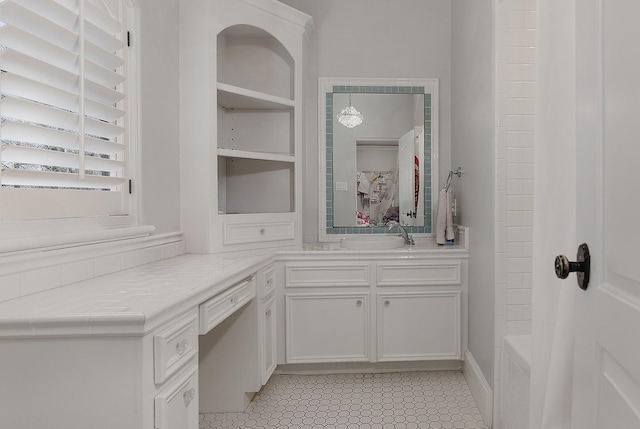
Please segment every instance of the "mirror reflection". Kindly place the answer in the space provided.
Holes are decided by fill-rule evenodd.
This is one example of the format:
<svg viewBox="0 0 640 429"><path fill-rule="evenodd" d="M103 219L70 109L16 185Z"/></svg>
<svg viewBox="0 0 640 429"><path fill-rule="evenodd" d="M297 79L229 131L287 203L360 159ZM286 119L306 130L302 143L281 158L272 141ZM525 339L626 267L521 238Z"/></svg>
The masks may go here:
<svg viewBox="0 0 640 429"><path fill-rule="evenodd" d="M424 162L424 94L355 94L333 93L333 103L337 110L341 106L347 106L350 97L352 106L362 114L364 122L354 127L345 126L337 122L333 129L334 149L333 153L334 193L334 226L347 227L384 226L390 219L409 226L424 226L424 194L420 192L424 185Z"/></svg>
<svg viewBox="0 0 640 429"><path fill-rule="evenodd" d="M325 234L337 234L383 232L387 222L396 221L409 227L409 231L415 233L431 233L432 191L432 163L434 130L432 101L437 99L437 80L420 80L421 85L384 85L339 85L326 79L321 85L325 127L324 139L326 154L324 174L326 181L326 229ZM361 116L361 123L350 126L348 118L339 123L338 116L346 110L354 111Z"/></svg>

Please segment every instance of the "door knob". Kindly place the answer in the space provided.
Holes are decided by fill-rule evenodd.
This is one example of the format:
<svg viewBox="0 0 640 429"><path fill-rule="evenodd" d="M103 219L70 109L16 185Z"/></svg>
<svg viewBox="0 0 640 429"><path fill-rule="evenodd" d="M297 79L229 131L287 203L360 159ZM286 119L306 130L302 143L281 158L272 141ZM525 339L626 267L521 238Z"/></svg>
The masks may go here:
<svg viewBox="0 0 640 429"><path fill-rule="evenodd" d="M581 289L586 290L589 282L590 264L590 255L588 245L583 243L578 247L577 258L576 262L570 262L565 255L560 255L555 258L555 264L554 264L556 276L561 279L566 279L571 272L576 272L578 284Z"/></svg>

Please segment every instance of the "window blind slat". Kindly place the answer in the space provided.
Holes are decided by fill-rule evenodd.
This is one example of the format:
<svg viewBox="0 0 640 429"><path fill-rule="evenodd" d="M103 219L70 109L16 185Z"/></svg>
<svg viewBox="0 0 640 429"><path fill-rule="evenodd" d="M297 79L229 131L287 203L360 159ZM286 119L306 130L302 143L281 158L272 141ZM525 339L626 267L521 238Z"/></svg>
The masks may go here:
<svg viewBox="0 0 640 429"><path fill-rule="evenodd" d="M55 16L53 17L37 13L37 11L28 9L13 1L0 2L0 16L2 20L6 25L17 28L42 40L46 40L68 51L73 51L78 39L78 33L73 31L74 22L70 22L73 24L65 29L64 22L57 22Z"/></svg>
<svg viewBox="0 0 640 429"><path fill-rule="evenodd" d="M85 35L87 40L108 52L117 52L125 47L125 42L119 38L114 36L113 34L107 33L90 22L85 22Z"/></svg>
<svg viewBox="0 0 640 429"><path fill-rule="evenodd" d="M41 82L49 86L69 92L73 92L78 90L78 76L75 74L19 52L12 49L0 50L0 60L2 64L2 70L10 74L17 74L21 76L32 80Z"/></svg>
<svg viewBox="0 0 640 429"><path fill-rule="evenodd" d="M68 112L48 106L28 101L14 98L10 96L6 96L2 100L0 107L3 117L25 122L35 123L66 130L77 130L79 118L77 113Z"/></svg>
<svg viewBox="0 0 640 429"><path fill-rule="evenodd" d="M124 98L124 94L114 89L109 88L98 84L93 82L87 81L85 85L86 97L89 99L105 104L114 104L120 101Z"/></svg>
<svg viewBox="0 0 640 429"><path fill-rule="evenodd" d="M5 73L0 78L0 84L4 94L23 98L53 106L57 106L73 112L79 112L79 95L58 89L36 81L11 73Z"/></svg>
<svg viewBox="0 0 640 429"><path fill-rule="evenodd" d="M124 182L125 178L106 176L86 175L84 180L80 180L77 175L69 173L60 173L43 171L27 170L16 170L3 170L1 175L3 184L15 186L29 186L58 187L94 189L113 189Z"/></svg>
<svg viewBox="0 0 640 429"><path fill-rule="evenodd" d="M87 1L85 5L85 18L99 28L109 34L118 34L121 30L121 25L119 20L111 16L94 5L91 1Z"/></svg>
<svg viewBox="0 0 640 429"><path fill-rule="evenodd" d="M55 0L51 1L33 0L6 0L15 3L36 13L58 24L64 28L71 30L76 26L78 15L77 8L77 0Z"/></svg>
<svg viewBox="0 0 640 429"><path fill-rule="evenodd" d="M78 154L49 150L26 147L14 146L4 146L1 151L2 161L7 162L69 168L77 168L78 164ZM121 161L91 156L85 157L85 166L86 170L110 172L114 174L118 173L125 164Z"/></svg>
<svg viewBox="0 0 640 429"><path fill-rule="evenodd" d="M85 79L94 82L99 85L103 86L107 88L113 88L124 81L124 76L111 70L106 69L89 61L87 61L85 65Z"/></svg>
<svg viewBox="0 0 640 429"><path fill-rule="evenodd" d="M85 114L90 117L110 122L114 122L119 119L123 117L126 113L125 111L93 101L94 100L87 100L85 107Z"/></svg>
<svg viewBox="0 0 640 429"><path fill-rule="evenodd" d="M112 70L116 69L124 64L124 59L112 52L107 51L100 47L88 41L85 44L85 58L89 61L99 65L107 69Z"/></svg>
<svg viewBox="0 0 640 429"><path fill-rule="evenodd" d="M110 139L118 137L123 134L125 130L124 127L88 118L85 122L85 126L86 134L97 137L100 137Z"/></svg>
<svg viewBox="0 0 640 429"><path fill-rule="evenodd" d="M31 144L53 146L71 150L79 150L78 135L76 134L28 124L9 122L4 122L0 130L0 135L3 141L12 141ZM85 140L85 150L88 152L99 153L107 155L114 155L122 152L125 148L123 144L117 142L86 137Z"/></svg>
<svg viewBox="0 0 640 429"><path fill-rule="evenodd" d="M31 57L72 73L78 74L78 53L60 47L15 27L8 26L4 26L0 28L0 44L10 49L13 49Z"/></svg>

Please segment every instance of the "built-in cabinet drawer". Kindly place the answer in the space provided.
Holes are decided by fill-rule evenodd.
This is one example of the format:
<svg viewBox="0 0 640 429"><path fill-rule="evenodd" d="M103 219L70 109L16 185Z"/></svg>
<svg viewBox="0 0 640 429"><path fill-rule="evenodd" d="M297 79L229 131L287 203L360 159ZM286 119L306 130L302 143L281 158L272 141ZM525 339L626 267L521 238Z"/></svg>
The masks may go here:
<svg viewBox="0 0 640 429"><path fill-rule="evenodd" d="M259 289L259 297L263 299L270 295L274 292L275 288L275 273L273 267L267 267L262 274L262 283Z"/></svg>
<svg viewBox="0 0 640 429"><path fill-rule="evenodd" d="M283 240L291 240L295 238L294 233L294 220L286 220L277 222L244 222L240 223L228 222L223 222L223 229L224 233L223 244L227 245L264 242Z"/></svg>
<svg viewBox="0 0 640 429"><path fill-rule="evenodd" d="M368 263L348 263L336 262L331 264L302 264L296 263L286 264L285 269L285 281L287 287L370 287L370 267Z"/></svg>
<svg viewBox="0 0 640 429"><path fill-rule="evenodd" d="M460 340L461 327L460 298L460 291L385 292L379 292L377 296L377 356L379 361L407 361L430 360L461 359Z"/></svg>
<svg viewBox="0 0 640 429"><path fill-rule="evenodd" d="M460 285L462 281L461 276L461 262L440 262L424 261L426 262L394 263L377 263L377 286L418 286L441 285Z"/></svg>
<svg viewBox="0 0 640 429"><path fill-rule="evenodd" d="M199 424L198 401L198 373L197 362L194 360L187 371L179 376L156 395L154 404L155 412L155 428L160 429L197 429Z"/></svg>
<svg viewBox="0 0 640 429"><path fill-rule="evenodd" d="M287 363L324 362L368 361L368 345L369 293L311 294L301 294L286 294L286 345Z"/></svg>
<svg viewBox="0 0 640 429"><path fill-rule="evenodd" d="M254 275L233 286L224 292L210 299L199 306L200 320L200 334L205 334L208 332L241 307L255 297L256 293L255 276Z"/></svg>
<svg viewBox="0 0 640 429"><path fill-rule="evenodd" d="M154 359L154 380L156 384L162 383L181 368L190 359L197 354L198 348L198 312L194 310L170 322L153 335Z"/></svg>

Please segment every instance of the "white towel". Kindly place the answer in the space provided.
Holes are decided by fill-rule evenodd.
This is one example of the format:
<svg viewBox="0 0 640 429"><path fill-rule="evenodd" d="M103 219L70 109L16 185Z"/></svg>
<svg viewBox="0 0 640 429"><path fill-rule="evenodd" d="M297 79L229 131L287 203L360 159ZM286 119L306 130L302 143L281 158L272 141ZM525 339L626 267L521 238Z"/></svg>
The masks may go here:
<svg viewBox="0 0 640 429"><path fill-rule="evenodd" d="M439 194L438 211L436 222L436 242L439 244L444 244L453 242L454 236L453 224L450 195L448 191L444 189L442 189Z"/></svg>

